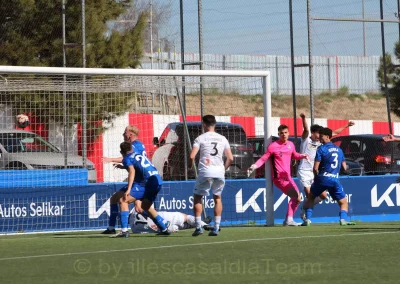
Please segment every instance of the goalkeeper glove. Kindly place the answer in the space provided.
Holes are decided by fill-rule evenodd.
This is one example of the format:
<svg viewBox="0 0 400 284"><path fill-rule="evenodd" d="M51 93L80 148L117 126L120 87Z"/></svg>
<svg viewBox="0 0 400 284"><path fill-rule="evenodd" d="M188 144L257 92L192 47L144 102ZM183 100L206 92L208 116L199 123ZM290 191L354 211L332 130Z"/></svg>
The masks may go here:
<svg viewBox="0 0 400 284"><path fill-rule="evenodd" d="M300 155L304 158L302 159L306 159L307 162L311 164L312 164L308 154L302 154Z"/></svg>
<svg viewBox="0 0 400 284"><path fill-rule="evenodd" d="M253 172L255 170L258 168L254 163L250 168L248 168L247 172L247 176L250 177L250 176Z"/></svg>

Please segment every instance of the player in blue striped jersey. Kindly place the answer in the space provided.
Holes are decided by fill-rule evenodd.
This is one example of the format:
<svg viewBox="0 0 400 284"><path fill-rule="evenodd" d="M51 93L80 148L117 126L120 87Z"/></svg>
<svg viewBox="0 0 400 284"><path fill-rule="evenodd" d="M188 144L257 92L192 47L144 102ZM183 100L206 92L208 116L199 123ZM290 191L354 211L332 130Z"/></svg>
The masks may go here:
<svg viewBox="0 0 400 284"><path fill-rule="evenodd" d="M330 141L332 137L332 130L328 128L322 128L319 132L321 142L323 145L317 148L313 170L314 174L314 181L311 187L311 192L310 197L305 205L306 219L302 225L305 226L309 226L311 222L310 220L313 212L314 202L315 198L319 196L327 189L331 196L335 200L336 200L340 207L340 225L354 225L355 223L347 221L348 205L347 198L339 179L340 170L342 166L346 170L346 164L344 155L341 149Z"/></svg>
<svg viewBox="0 0 400 284"><path fill-rule="evenodd" d="M154 208L152 208L153 203L162 187L162 180L157 170L146 156L138 154L133 151L131 143L127 142L120 143L121 154L123 157L122 164L128 171L128 187L120 201L121 219L121 232L114 237L129 237L128 225L129 213L129 204L137 200L134 196L131 195L131 191L134 183L139 184L144 184L145 189L143 194L141 207L157 226L161 234L166 235L170 234L168 227L170 226L170 222L164 223L164 219L160 216Z"/></svg>
<svg viewBox="0 0 400 284"><path fill-rule="evenodd" d="M110 208L109 227L101 234L116 234L115 228L117 217L119 213L119 203L120 199L124 196L124 193L127 189L127 185L120 190L116 192L111 196L110 201ZM124 141L131 143L133 151L136 153L146 156L145 147L142 142L138 140L139 128L133 125L129 125L125 130L123 134ZM134 183L131 194L136 200L140 200L143 198L144 190L144 184L138 183ZM126 168L121 164L124 157L120 157L112 158L104 157L103 160L106 163L119 163L114 167L122 169ZM138 213L142 212L140 204L135 204L135 209Z"/></svg>

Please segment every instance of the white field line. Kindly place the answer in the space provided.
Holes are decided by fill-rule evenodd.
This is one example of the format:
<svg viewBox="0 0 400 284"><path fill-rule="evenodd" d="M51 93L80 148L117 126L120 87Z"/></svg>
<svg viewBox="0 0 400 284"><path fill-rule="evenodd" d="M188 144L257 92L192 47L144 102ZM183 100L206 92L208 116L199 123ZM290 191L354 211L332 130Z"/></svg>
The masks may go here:
<svg viewBox="0 0 400 284"><path fill-rule="evenodd" d="M40 237L30 237L28 238L21 237L17 238L0 238L0 242L5 241L9 241L24 240L37 239Z"/></svg>
<svg viewBox="0 0 400 284"><path fill-rule="evenodd" d="M54 254L32 255L25 256L11 257L0 258L0 261L17 260L54 257L65 256L87 255L94 254L112 253L127 252L148 250L163 249L176 248L196 246L211 245L216 245L237 243L246 242L262 241L285 240L295 239L316 238L346 237L353 236L363 236L376 235L393 234L397 234L400 232L373 232L369 233L362 233L340 234L305 236L280 237L268 238L246 239L227 241L221 241L200 243L188 244L181 244L164 246L148 247L137 248L127 249L109 250L93 251L82 252L60 253Z"/></svg>

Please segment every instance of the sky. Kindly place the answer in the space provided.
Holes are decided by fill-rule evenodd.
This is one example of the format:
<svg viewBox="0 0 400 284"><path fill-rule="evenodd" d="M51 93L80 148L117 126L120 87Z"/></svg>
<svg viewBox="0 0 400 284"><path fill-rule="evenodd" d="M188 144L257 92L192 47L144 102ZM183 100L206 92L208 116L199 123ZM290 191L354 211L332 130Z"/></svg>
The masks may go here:
<svg viewBox="0 0 400 284"><path fill-rule="evenodd" d="M202 0L203 22L203 39L204 53L217 54L239 54L290 55L289 4L289 0ZM364 56L363 31L363 23L324 21L316 21L312 21L312 55L329 56L339 55L344 56ZM348 18L362 18L362 0L311 0L311 17ZM308 55L307 27L307 0L293 0L294 46L296 56ZM198 53L198 0L183 0L184 11L185 51ZM176 44L176 51L180 52L179 0L154 0L154 2L171 2L171 18L163 27L161 34ZM366 39L365 43L366 55L382 55L381 30L381 23L366 23ZM399 39L399 25L395 23L385 23L385 43L387 52L393 52L394 43ZM365 18L380 19L380 5L378 0L364 0L365 6ZM384 19L396 20L397 6L397 0L383 0Z"/></svg>

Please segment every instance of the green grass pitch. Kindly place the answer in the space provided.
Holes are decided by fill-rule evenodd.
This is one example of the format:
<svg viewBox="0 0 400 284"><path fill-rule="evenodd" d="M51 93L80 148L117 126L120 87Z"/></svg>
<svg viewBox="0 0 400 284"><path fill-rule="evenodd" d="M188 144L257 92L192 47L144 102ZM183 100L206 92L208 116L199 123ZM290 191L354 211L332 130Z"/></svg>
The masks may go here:
<svg viewBox="0 0 400 284"><path fill-rule="evenodd" d="M361 223L351 227L341 227L337 225L315 225L308 227L261 227L223 228L218 237L210 237L206 234L196 237L191 236L192 230L182 231L169 236L141 235L132 235L127 239L113 239L95 232L82 232L0 236L0 271L1 283L74 283L219 283L392 283L400 283L400 221L391 223Z"/></svg>

